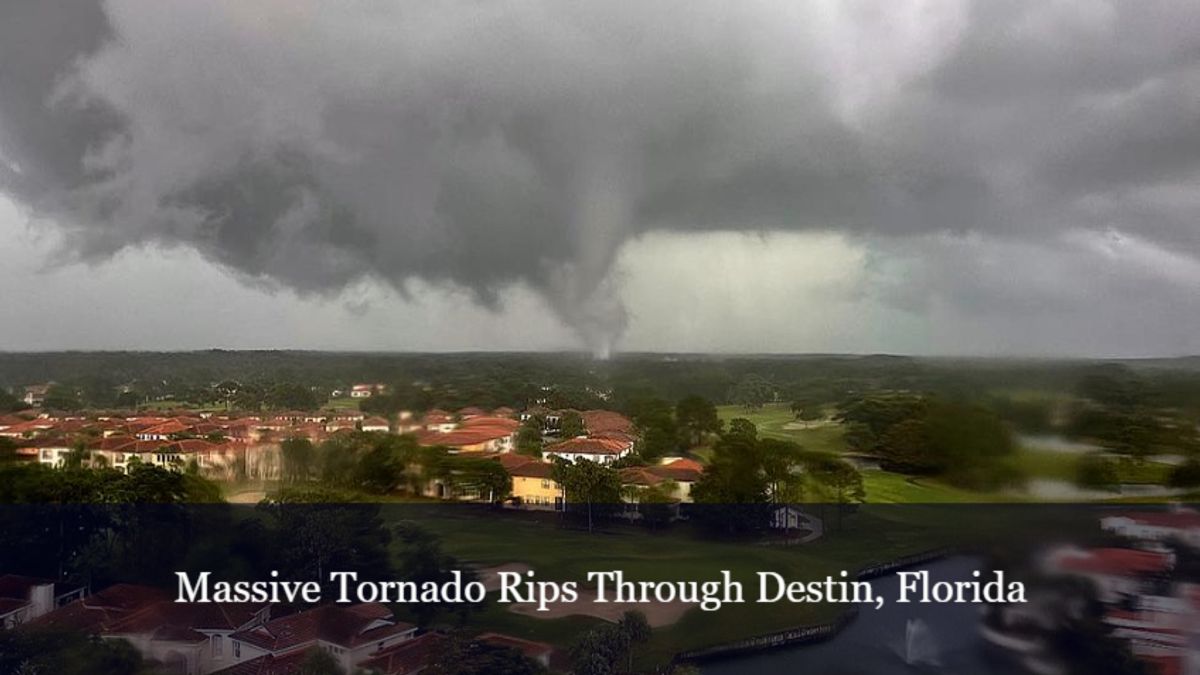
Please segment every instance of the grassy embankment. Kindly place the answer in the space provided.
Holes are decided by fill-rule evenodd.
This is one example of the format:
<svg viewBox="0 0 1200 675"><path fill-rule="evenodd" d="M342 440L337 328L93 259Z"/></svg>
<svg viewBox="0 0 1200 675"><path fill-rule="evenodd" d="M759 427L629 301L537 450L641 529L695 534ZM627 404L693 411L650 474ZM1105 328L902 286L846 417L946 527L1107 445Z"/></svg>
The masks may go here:
<svg viewBox="0 0 1200 675"><path fill-rule="evenodd" d="M838 423L828 420L805 423L796 420L787 405L769 405L757 410L747 410L739 406L719 406L718 413L725 422L735 418L745 418L754 423L762 436L794 441L809 450L839 454L847 452L842 428ZM988 493L961 489L930 478L916 478L880 470L866 470L863 474L868 503L949 503L1011 501L1018 499L1011 494ZM1031 479L1047 479L1071 483L1075 481L1081 455L1035 447L1021 447L1011 460L1023 475ZM1148 461L1121 461L1118 468L1119 482L1130 484L1164 484L1170 469L1169 465ZM706 457L706 450L697 453Z"/></svg>
<svg viewBox="0 0 1200 675"><path fill-rule="evenodd" d="M761 436L796 442L807 450L837 454L847 452L841 425L831 420L808 422L797 421L787 405L769 405L757 410L748 410L736 405L718 406L719 417L728 424L730 419L745 418L756 425ZM958 489L933 479L915 478L881 470L868 470L863 472L864 485L868 503L944 503L994 501L998 496Z"/></svg>

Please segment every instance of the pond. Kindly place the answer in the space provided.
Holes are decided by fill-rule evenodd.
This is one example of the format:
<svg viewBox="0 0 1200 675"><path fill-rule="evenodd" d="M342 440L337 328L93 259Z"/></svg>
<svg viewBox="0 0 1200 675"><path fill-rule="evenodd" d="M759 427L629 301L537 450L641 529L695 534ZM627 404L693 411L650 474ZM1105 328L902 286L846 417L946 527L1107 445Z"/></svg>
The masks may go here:
<svg viewBox="0 0 1200 675"><path fill-rule="evenodd" d="M889 574L871 583L889 602L880 610L864 605L856 619L834 638L824 642L769 651L705 663L700 670L704 675L783 674L806 673L825 675L909 675L942 673L950 675L996 675L1024 672L998 660L997 655L980 636L981 604L898 604L899 577ZM979 558L960 556L925 565L933 581L967 581L983 563Z"/></svg>
<svg viewBox="0 0 1200 675"><path fill-rule="evenodd" d="M1052 434L1037 435L1019 434L1016 439L1019 445L1029 448L1068 454L1087 454L1104 450L1102 446L1084 442L1070 440L1060 435Z"/></svg>

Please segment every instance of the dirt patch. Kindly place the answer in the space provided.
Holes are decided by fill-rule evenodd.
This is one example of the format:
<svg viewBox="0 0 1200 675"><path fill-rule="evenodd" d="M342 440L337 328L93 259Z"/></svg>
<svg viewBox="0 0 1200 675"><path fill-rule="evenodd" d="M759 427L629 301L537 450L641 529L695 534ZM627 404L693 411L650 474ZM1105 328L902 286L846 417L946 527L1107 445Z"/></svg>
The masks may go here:
<svg viewBox="0 0 1200 675"><path fill-rule="evenodd" d="M803 430L812 430L827 427L836 423L832 421L823 419L806 422L800 421L789 422L782 425L781 429L790 431Z"/></svg>
<svg viewBox="0 0 1200 675"><path fill-rule="evenodd" d="M235 504L256 504L266 497L266 492L261 490L251 490L233 493L227 496L225 501Z"/></svg>

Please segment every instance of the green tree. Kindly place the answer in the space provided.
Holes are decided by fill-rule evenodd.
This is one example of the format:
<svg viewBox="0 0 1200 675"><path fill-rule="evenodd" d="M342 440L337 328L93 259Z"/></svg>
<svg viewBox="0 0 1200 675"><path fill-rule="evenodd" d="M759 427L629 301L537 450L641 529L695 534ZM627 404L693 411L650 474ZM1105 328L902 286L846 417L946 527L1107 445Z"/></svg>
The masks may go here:
<svg viewBox="0 0 1200 675"><path fill-rule="evenodd" d="M455 485L478 492L480 498L493 502L503 501L512 491L511 477L499 462L492 459L471 457L449 456L447 460L449 465L449 478Z"/></svg>
<svg viewBox="0 0 1200 675"><path fill-rule="evenodd" d="M811 405L803 409L797 414L797 418L806 424L803 425L807 428L809 422L814 422L822 419L824 415L820 407L816 405Z"/></svg>
<svg viewBox="0 0 1200 675"><path fill-rule="evenodd" d="M315 410L320 404L317 395L311 388L295 382L277 382L267 390L263 399L263 404L270 408L276 409L299 410Z"/></svg>
<svg viewBox="0 0 1200 675"><path fill-rule="evenodd" d="M552 473L553 479L563 487L568 507L578 503L585 504L588 531L592 532L594 528L594 510L599 504L611 507L620 503L621 483L619 474L612 468L582 458L572 462L556 457Z"/></svg>
<svg viewBox="0 0 1200 675"><path fill-rule="evenodd" d="M8 413L24 409L28 407L24 402L0 386L0 413Z"/></svg>
<svg viewBox="0 0 1200 675"><path fill-rule="evenodd" d="M775 399L775 388L768 380L757 374L748 374L739 381L729 393L730 401L743 407L748 410L760 408L767 403Z"/></svg>
<svg viewBox="0 0 1200 675"><path fill-rule="evenodd" d="M560 422L560 433L563 438L573 438L585 435L586 430L582 416L577 411L569 410L562 414Z"/></svg>
<svg viewBox="0 0 1200 675"><path fill-rule="evenodd" d="M1200 485L1200 460L1193 458L1173 468L1170 472L1168 479L1168 483L1171 487L1184 488L1194 487Z"/></svg>
<svg viewBox="0 0 1200 675"><path fill-rule="evenodd" d="M364 434L362 439L366 447L356 453L357 463L353 471L355 487L373 494L386 494L392 492L402 483L409 458L415 456L418 448L415 439L409 436L397 436L379 433L380 434Z"/></svg>
<svg viewBox="0 0 1200 675"><path fill-rule="evenodd" d="M331 570L357 572L362 578L395 579L389 547L392 541L391 529L382 518L380 505L376 503L341 503L324 501L316 503L274 501L258 505L269 535L266 549L271 566L266 569L277 569L284 578L318 579L331 588L328 575Z"/></svg>
<svg viewBox="0 0 1200 675"><path fill-rule="evenodd" d="M583 633L570 648L569 653L572 666L572 672L576 675L616 675L627 660L630 644L628 636L619 624L605 624Z"/></svg>
<svg viewBox="0 0 1200 675"><path fill-rule="evenodd" d="M675 419L690 446L701 445L708 434L720 433L722 426L715 405L703 397L693 395L681 399L676 406Z"/></svg>
<svg viewBox="0 0 1200 675"><path fill-rule="evenodd" d="M431 532L413 523L401 523L393 529L399 542L398 571L401 578L418 584L431 583L442 584L452 580L456 571L462 574L464 583L476 580L475 572L469 570L463 571L461 563L454 557L444 552L439 538ZM413 612L421 626L428 626L442 610L453 608L460 623L465 623L471 613L481 608L469 603L420 603L413 606Z"/></svg>
<svg viewBox="0 0 1200 675"><path fill-rule="evenodd" d="M841 526L842 513L848 504L862 503L865 499L865 490L861 473L847 461L831 456L818 456L810 459L807 464L807 469L820 491L821 497L835 504L838 528Z"/></svg>
<svg viewBox="0 0 1200 675"><path fill-rule="evenodd" d="M746 438L753 441L757 439L757 426L752 422L743 418L736 418L731 420L728 432L723 438Z"/></svg>
<svg viewBox="0 0 1200 675"><path fill-rule="evenodd" d="M802 453L800 446L794 443L775 439L758 439L756 451L761 459L762 472L768 485L768 493L773 504L802 502L803 494L803 476L800 471L800 461Z"/></svg>
<svg viewBox="0 0 1200 675"><path fill-rule="evenodd" d="M636 453L646 461L654 461L675 451L678 446L678 440L675 434L671 429L660 426L653 426L642 430L641 438L636 442Z"/></svg>
<svg viewBox="0 0 1200 675"><path fill-rule="evenodd" d="M1120 475L1118 466L1115 461L1096 454L1090 454L1080 458L1076 470L1076 484L1080 487L1091 489L1111 491L1117 491L1119 487Z"/></svg>
<svg viewBox="0 0 1200 675"><path fill-rule="evenodd" d="M114 402L114 406L118 408L129 409L133 409L137 408L139 403L143 397L137 391L127 390L119 393Z"/></svg>
<svg viewBox="0 0 1200 675"><path fill-rule="evenodd" d="M75 389L62 385L56 384L51 386L44 397L42 407L49 410L76 411L83 409L84 405Z"/></svg>
<svg viewBox="0 0 1200 675"><path fill-rule="evenodd" d="M928 420L922 416L899 421L885 430L877 448L879 454L888 470L909 474L933 474L946 470L945 459L933 445Z"/></svg>
<svg viewBox="0 0 1200 675"><path fill-rule="evenodd" d="M854 450L877 455L885 469L898 472L921 475L939 475L952 484L973 489L993 489L1020 479L1013 467L1001 460L1012 454L1014 447L1011 431L994 413L982 406L902 393L880 393L857 398L842 405L838 417L847 426L846 441Z"/></svg>
<svg viewBox="0 0 1200 675"><path fill-rule="evenodd" d="M836 417L847 427L846 441L852 450L865 453L875 453L880 451L879 444L891 427L906 420L920 419L924 416L927 402L923 397L905 393L879 392L849 399L841 403Z"/></svg>
<svg viewBox="0 0 1200 675"><path fill-rule="evenodd" d="M136 675L145 671L141 655L129 642L119 639L104 639L89 637L81 633L57 629L0 631L0 673L26 674L85 675L100 673L107 675Z"/></svg>
<svg viewBox="0 0 1200 675"><path fill-rule="evenodd" d="M1086 398L1106 406L1123 407L1131 407L1143 403L1147 397L1147 384L1126 366L1118 364L1104 364L1090 369L1079 381L1076 390L1081 397Z"/></svg>
<svg viewBox="0 0 1200 675"><path fill-rule="evenodd" d="M233 403L236 399L241 387L238 382L231 380L225 380L213 386L213 396L224 405L225 409L228 410L232 408Z"/></svg>
<svg viewBox="0 0 1200 675"><path fill-rule="evenodd" d="M307 481L312 473L315 457L315 449L311 441L306 438L289 438L282 441L280 445L282 464L282 472L284 480L293 483Z"/></svg>
<svg viewBox="0 0 1200 675"><path fill-rule="evenodd" d="M814 399L803 398L794 400L789 405L795 419L800 420L806 423L820 419L823 417L822 409L819 401Z"/></svg>
<svg viewBox="0 0 1200 675"><path fill-rule="evenodd" d="M618 625L625 637L628 662L626 670L630 673L634 672L634 647L648 642L651 636L651 628L645 614L639 611L631 610L623 613Z"/></svg>
<svg viewBox="0 0 1200 675"><path fill-rule="evenodd" d="M534 457L541 457L542 451L542 440L543 420L536 416L532 416L520 425L516 440L516 449L518 453Z"/></svg>
<svg viewBox="0 0 1200 675"><path fill-rule="evenodd" d="M730 534L743 534L756 531L767 525L770 512L770 482L764 468L764 459L754 425L743 419L731 420L730 429L715 443L711 460L702 477L692 489L692 496L697 504L696 517L710 529Z"/></svg>

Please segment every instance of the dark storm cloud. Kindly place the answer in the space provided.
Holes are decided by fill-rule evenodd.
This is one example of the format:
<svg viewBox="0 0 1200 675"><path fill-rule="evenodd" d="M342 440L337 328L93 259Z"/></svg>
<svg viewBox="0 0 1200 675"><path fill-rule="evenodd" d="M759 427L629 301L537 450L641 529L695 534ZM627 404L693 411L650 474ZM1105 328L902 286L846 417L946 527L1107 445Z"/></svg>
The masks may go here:
<svg viewBox="0 0 1200 675"><path fill-rule="evenodd" d="M20 0L5 4L0 16L0 145L2 152L16 162L19 157L19 173L11 166L0 163L0 181L21 199L35 202L48 191L79 187L89 180L82 161L90 146L120 129L120 118L98 100L69 108L50 105L59 79L67 75L75 59L99 48L110 35L102 9L98 4L68 0L48 0L41 2Z"/></svg>
<svg viewBox="0 0 1200 675"><path fill-rule="evenodd" d="M0 17L0 146L6 191L64 228L76 253L91 258L143 243L183 244L247 277L317 293L336 291L367 276L401 287L416 278L466 287L487 304L513 283L529 284L598 351L607 349L627 320L610 269L622 243L650 230L836 230L871 239L879 246L958 233L1058 250L1079 245L1078 232L1126 231L1152 247L1182 246L1184 256L1200 252L1194 193L1200 161L1200 4L1190 0L1129 3L1020 1L934 2L442 2L429 4L288 2L109 0L101 12L88 3L7 2ZM1036 295L1049 287L989 278L990 292L955 293L984 308L1015 293ZM940 280L919 274L912 279L916 293ZM1177 274L1154 283L1191 283Z"/></svg>

